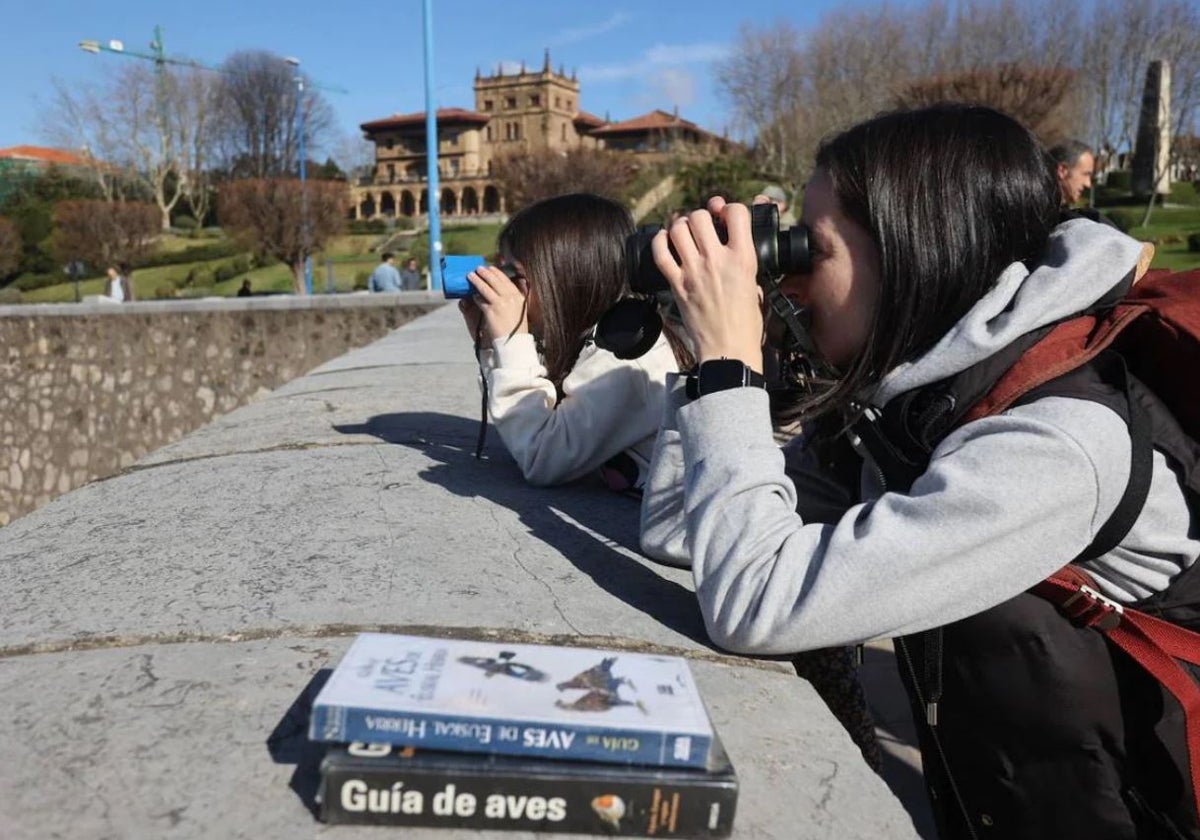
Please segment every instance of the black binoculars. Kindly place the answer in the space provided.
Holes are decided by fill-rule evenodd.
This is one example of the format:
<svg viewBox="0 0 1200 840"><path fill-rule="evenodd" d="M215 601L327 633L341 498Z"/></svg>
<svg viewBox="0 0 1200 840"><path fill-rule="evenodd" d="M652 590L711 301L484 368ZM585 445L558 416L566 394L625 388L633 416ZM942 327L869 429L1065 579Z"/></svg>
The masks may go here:
<svg viewBox="0 0 1200 840"><path fill-rule="evenodd" d="M760 285L790 274L807 273L811 268L808 228L802 223L780 230L777 205L766 203L751 206L751 232L758 263L757 279ZM662 225L648 225L641 227L627 239L626 246L629 286L634 293L652 294L669 290L669 285L655 264L650 245L652 238L662 229ZM718 236L722 242L727 242L727 231L718 226Z"/></svg>

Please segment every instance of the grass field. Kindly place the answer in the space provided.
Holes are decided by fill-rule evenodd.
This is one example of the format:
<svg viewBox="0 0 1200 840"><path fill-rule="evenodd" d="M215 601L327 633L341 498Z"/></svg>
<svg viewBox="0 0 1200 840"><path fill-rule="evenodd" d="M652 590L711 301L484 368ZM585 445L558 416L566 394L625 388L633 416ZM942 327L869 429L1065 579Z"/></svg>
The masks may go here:
<svg viewBox="0 0 1200 840"><path fill-rule="evenodd" d="M1187 207L1166 207L1154 209L1150 225L1134 227L1128 233L1135 238L1154 243L1156 251L1152 268L1163 268L1177 271L1182 270L1200 268L1200 252L1188 252L1187 236L1191 234L1200 233L1200 207L1191 206Z"/></svg>
<svg viewBox="0 0 1200 840"><path fill-rule="evenodd" d="M135 289L140 300L176 295L181 297L234 296L247 278L256 293L291 293L292 281L289 268L279 263L259 267L209 285L188 285L186 279L192 269L206 269L209 276L219 265L228 264L230 258L141 269L134 273ZM363 278L379 263L377 248L388 238L384 235L342 235L331 241L325 251L314 258L313 287L316 293L325 293L329 287L329 274L332 270L334 292L343 293L363 287ZM1188 252L1187 235L1200 232L1200 206L1169 206L1155 209L1150 226L1131 228L1130 236L1155 243L1156 251L1153 267L1180 270L1200 268L1200 252ZM490 254L494 253L499 224L444 228L441 237L447 254ZM21 302L73 302L75 298L74 284L66 282L22 293ZM216 231L206 231L203 237L167 235L160 242L160 252L176 252L220 237ZM80 290L83 296L103 294L104 277L93 277L81 281ZM419 237L411 241L424 260L428 242ZM405 252L397 251L397 262L404 262Z"/></svg>

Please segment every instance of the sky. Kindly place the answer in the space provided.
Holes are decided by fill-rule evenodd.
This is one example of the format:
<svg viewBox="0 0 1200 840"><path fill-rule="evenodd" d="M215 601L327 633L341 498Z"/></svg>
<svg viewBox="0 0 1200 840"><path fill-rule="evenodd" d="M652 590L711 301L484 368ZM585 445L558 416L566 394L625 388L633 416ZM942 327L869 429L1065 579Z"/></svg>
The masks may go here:
<svg viewBox="0 0 1200 840"><path fill-rule="evenodd" d="M114 65L138 59L109 53L89 54L78 48L79 40L121 40L127 48L148 52L155 25L161 25L167 55L217 65L235 50L258 49L296 58L314 84L346 89L347 93L324 92L336 115L339 135L329 146L360 134L358 124L393 114L425 110L423 0L393 0L372 4L303 0L209 0L187 3L170 0L88 0L4 0L5 49L0 50L0 148L24 144L47 145L40 113L52 101L55 78L71 87L115 70ZM802 31L813 28L828 9L876 5L868 0L753 0L739 5L713 0L617 0L433 0L433 83L436 106L474 108L473 81L477 67L487 74L500 67L540 69L547 47L554 67L576 72L581 85L580 108L598 116L625 119L659 108L669 111L678 106L680 115L714 132L736 132L727 106L714 85L714 66L736 42L741 24L763 28L783 19Z"/></svg>

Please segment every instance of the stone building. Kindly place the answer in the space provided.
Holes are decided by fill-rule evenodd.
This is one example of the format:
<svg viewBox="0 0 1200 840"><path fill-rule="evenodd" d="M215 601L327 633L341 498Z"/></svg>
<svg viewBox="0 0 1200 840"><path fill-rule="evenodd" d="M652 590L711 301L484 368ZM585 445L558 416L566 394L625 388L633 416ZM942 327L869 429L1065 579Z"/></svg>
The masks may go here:
<svg viewBox="0 0 1200 840"><path fill-rule="evenodd" d="M575 75L552 70L548 49L541 70L529 71L523 65L517 73L476 74L474 83L475 109L447 108L437 110L439 193L439 213L444 216L502 213L506 210L502 192L492 176L495 159L508 154L547 149L562 151L578 148L611 149L656 159L674 155L708 155L726 151L732 143L674 114L659 110L622 122L610 122L580 109L580 85ZM425 111L395 115L364 123L360 127L375 149L373 173L353 186L352 219L424 215L428 211L427 157Z"/></svg>

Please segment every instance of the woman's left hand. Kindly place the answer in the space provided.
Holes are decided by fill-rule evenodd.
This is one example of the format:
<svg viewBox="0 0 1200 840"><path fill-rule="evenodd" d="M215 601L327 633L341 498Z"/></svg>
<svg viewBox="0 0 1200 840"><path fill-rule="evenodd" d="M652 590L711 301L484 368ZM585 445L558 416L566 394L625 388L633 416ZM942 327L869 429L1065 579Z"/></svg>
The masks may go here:
<svg viewBox="0 0 1200 840"><path fill-rule="evenodd" d="M657 233L651 245L656 265L669 282L695 349L698 362L722 358L739 359L757 372L763 371L761 291L756 282L757 262L751 233L749 208L740 204L726 204L722 199L713 199L706 210L695 211L677 220L669 229ZM728 234L727 243L721 244L713 219L720 220Z"/></svg>
<svg viewBox="0 0 1200 840"><path fill-rule="evenodd" d="M497 267L483 266L467 274L467 278L475 290L475 303L483 314L486 335L491 339L505 338L513 334L529 332L527 298L527 287L524 280L518 280L519 286Z"/></svg>

